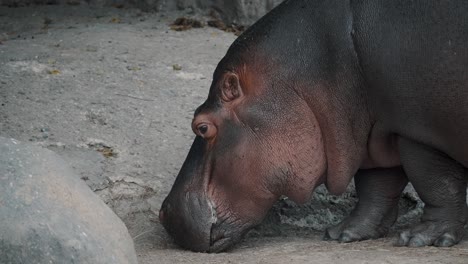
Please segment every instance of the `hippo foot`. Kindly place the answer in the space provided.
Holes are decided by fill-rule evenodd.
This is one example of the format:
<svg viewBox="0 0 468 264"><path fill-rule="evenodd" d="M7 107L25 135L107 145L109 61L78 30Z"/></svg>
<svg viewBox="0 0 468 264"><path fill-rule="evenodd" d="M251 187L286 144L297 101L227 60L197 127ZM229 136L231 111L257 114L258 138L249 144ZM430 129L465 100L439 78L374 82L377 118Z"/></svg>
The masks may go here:
<svg viewBox="0 0 468 264"><path fill-rule="evenodd" d="M359 201L356 207L348 218L337 225L326 230L324 240L336 240L344 243L349 242L380 238L386 236L390 228L397 218L398 212L398 202L400 194L407 183L406 177L403 171L399 166L395 168L363 170L359 171L354 178Z"/></svg>
<svg viewBox="0 0 468 264"><path fill-rule="evenodd" d="M425 246L450 247L454 245L458 244L463 237L465 232L463 225L455 224L439 221L429 221L421 223L415 227L409 230L403 231L400 235L398 240L395 244L395 246L421 247Z"/></svg>
<svg viewBox="0 0 468 264"><path fill-rule="evenodd" d="M428 146L403 138L399 139L399 145L401 160L409 179L413 185L419 196L425 205L421 222L412 229L402 232L398 240L395 244L397 246L419 247L426 246L450 247L460 242L465 233L464 226L467 222L468 218L468 208L466 202L467 172L465 167L447 155L436 150Z"/></svg>
<svg viewBox="0 0 468 264"><path fill-rule="evenodd" d="M352 216L337 225L327 229L323 238L325 240L335 240L342 243L347 243L351 242L371 239L375 239L383 237L387 235L389 228L387 224L377 224L369 219L365 219L353 218Z"/></svg>

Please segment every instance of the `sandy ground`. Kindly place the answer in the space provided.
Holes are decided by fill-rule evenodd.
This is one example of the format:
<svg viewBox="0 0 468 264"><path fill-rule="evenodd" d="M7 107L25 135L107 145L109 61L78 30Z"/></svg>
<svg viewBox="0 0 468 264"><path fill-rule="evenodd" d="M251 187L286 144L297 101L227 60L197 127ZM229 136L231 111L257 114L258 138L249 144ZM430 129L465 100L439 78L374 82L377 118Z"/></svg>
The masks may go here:
<svg viewBox="0 0 468 264"><path fill-rule="evenodd" d="M297 219L274 213L260 228L253 232L238 246L227 253L208 255L180 250L173 244L157 221L156 214L175 177L193 139L190 124L193 111L206 97L214 68L234 39L235 35L210 28L197 29L181 32L170 31L168 24L183 13L149 14L133 10L91 8L83 6L46 6L12 9L0 7L0 136L10 137L44 146L57 152L73 167L84 181L125 221L136 244L141 263L468 263L468 241L449 249L429 247L420 249L398 248L392 247L393 237L375 241L346 244L321 241L321 234L311 228L322 230L326 224L317 224L317 218L309 222L309 215L330 215L334 222L338 221L350 210L331 211L324 207L305 207ZM297 213L298 208L293 206L286 215ZM349 197L341 198L340 203L346 205ZM294 229L280 223L294 224Z"/></svg>

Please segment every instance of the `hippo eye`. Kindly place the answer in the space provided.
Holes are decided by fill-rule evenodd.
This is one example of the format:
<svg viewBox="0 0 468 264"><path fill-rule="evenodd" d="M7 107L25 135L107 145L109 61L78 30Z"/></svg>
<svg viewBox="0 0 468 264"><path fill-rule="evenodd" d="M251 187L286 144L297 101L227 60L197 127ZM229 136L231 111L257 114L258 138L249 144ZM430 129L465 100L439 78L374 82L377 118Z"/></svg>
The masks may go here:
<svg viewBox="0 0 468 264"><path fill-rule="evenodd" d="M205 139L209 139L213 138L216 134L217 129L216 128L213 124L207 123L202 123L196 126L194 131L195 133L196 134L204 138Z"/></svg>
<svg viewBox="0 0 468 264"><path fill-rule="evenodd" d="M201 135L205 135L203 134L207 133L208 129L208 125L204 124L199 126L198 125L198 130Z"/></svg>

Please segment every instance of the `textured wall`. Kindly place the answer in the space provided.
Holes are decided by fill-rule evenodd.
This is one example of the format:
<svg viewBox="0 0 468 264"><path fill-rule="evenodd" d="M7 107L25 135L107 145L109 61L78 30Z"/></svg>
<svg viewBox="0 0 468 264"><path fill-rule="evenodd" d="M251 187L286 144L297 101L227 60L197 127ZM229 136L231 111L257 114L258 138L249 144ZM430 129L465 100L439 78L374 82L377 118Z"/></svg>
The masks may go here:
<svg viewBox="0 0 468 264"><path fill-rule="evenodd" d="M82 4L87 4L99 6L124 6L137 7L145 11L167 11L174 10L191 9L197 13L206 14L213 10L217 12L226 23L233 23L247 25L251 24L283 0L0 0L0 5L15 6L22 6L34 4L69 4L73 5Z"/></svg>
<svg viewBox="0 0 468 264"><path fill-rule="evenodd" d="M201 9L206 10L212 9L218 12L225 21L228 22L242 24L251 24L283 0L178 0L180 3L179 7L189 7L194 6Z"/></svg>

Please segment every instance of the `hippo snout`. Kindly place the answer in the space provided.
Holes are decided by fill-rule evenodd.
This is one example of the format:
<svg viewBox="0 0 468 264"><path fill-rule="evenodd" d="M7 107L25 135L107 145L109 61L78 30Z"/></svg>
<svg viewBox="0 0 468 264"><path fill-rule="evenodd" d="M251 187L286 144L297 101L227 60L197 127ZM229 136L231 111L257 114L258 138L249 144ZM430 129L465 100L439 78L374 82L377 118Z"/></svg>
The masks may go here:
<svg viewBox="0 0 468 264"><path fill-rule="evenodd" d="M215 188L216 191L209 191L209 179L212 179L213 173L211 154L206 151L207 147L207 143L201 137L197 136L182 167L179 172L169 194L164 201L161 207L159 215L160 221L175 243L183 248L198 252L219 252L227 249L239 241L246 232L257 223L239 215L234 212L235 210L226 203L221 194L226 193L220 188ZM255 212L255 210L249 210L242 208L241 212Z"/></svg>
<svg viewBox="0 0 468 264"><path fill-rule="evenodd" d="M179 198L180 202L170 197L164 201L160 211L160 217L163 225L169 234L173 237L175 242L182 247L188 249L201 252L208 251L210 244L211 227L213 223L213 212L206 199L192 193L187 193Z"/></svg>
<svg viewBox="0 0 468 264"><path fill-rule="evenodd" d="M216 248L220 248L219 241L228 242L222 239L224 234L219 234L219 231L213 233L217 221L215 209L210 204L207 198L198 194L188 192L177 197L173 197L169 196L163 203L159 215L160 221L167 231L173 238L176 244L186 249L198 252L217 252Z"/></svg>

